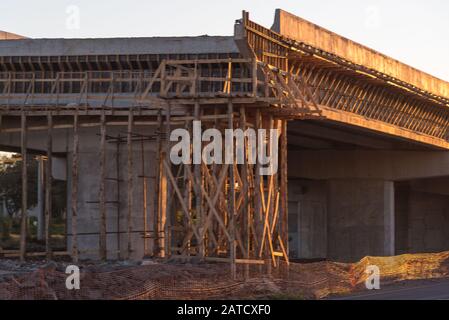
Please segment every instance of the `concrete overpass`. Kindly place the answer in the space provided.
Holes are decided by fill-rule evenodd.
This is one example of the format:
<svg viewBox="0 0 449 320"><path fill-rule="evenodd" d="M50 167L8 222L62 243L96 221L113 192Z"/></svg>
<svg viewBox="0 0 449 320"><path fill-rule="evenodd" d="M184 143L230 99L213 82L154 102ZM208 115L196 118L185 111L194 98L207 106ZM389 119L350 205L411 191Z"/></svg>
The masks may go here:
<svg viewBox="0 0 449 320"><path fill-rule="evenodd" d="M278 10L272 30L250 20L247 13L236 23L234 37L206 37L107 39L31 39L0 42L0 85L1 127L0 142L4 150L31 151L65 159L67 166L68 248L73 257L141 259L145 255L187 259L196 256L206 260L230 262L234 272L238 264L276 266L289 258L325 258L348 261L368 255L392 255L405 252L430 252L449 249L449 191L446 187L448 174L449 84L289 14ZM167 135L175 127L190 127L193 119L207 122L206 128L277 128L281 133L280 172L272 177L261 177L254 166L171 166L166 160L169 145ZM47 173L51 170L53 161L47 161ZM51 190L51 181L47 181L47 190ZM52 208L48 197L46 208Z"/></svg>

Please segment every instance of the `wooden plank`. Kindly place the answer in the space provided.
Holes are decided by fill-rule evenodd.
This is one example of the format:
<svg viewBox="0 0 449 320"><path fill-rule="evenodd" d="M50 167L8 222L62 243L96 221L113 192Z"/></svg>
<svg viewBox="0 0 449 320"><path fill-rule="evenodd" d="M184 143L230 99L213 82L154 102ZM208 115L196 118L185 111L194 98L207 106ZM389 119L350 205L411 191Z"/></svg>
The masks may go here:
<svg viewBox="0 0 449 320"><path fill-rule="evenodd" d="M50 242L51 238L50 231L50 227L52 211L52 171L53 137L53 117L50 111L47 116L48 125L47 140L47 160L46 164L45 187L45 241L46 247L47 259L51 259L51 246Z"/></svg>
<svg viewBox="0 0 449 320"><path fill-rule="evenodd" d="M257 161L255 168L255 173L254 200L255 202L254 206L255 234L256 232L255 238L258 239L257 244L256 252L260 249L262 237L263 214L262 203L263 194L262 185L262 178L260 173L261 167L260 161ZM261 128L262 124L262 117L260 109L257 109L255 116L255 128L256 132ZM260 144L258 147L261 148Z"/></svg>
<svg viewBox="0 0 449 320"><path fill-rule="evenodd" d="M27 172L27 122L26 115L25 111L22 111L21 120L21 145L22 167L21 173L22 177L21 216L20 241L20 259L22 262L25 261L26 255L26 245L28 217L27 218L28 202L27 185L28 181Z"/></svg>
<svg viewBox="0 0 449 320"><path fill-rule="evenodd" d="M282 239L286 246L285 250L287 253L289 252L288 247L288 192L288 144L287 126L288 124L287 120L282 120L281 143L280 161L281 169L281 183L280 187L281 203L281 231Z"/></svg>
<svg viewBox="0 0 449 320"><path fill-rule="evenodd" d="M78 246L77 227L78 205L78 170L79 162L78 158L79 150L79 141L78 124L79 120L77 111L74 115L73 134L73 144L72 167L71 201L72 225L72 258L75 263L79 262L78 261Z"/></svg>
<svg viewBox="0 0 449 320"><path fill-rule="evenodd" d="M129 260L133 251L132 246L132 221L133 203L134 185L133 160L133 147L132 134L134 127L134 112L132 108L129 112L128 117L127 140L127 204L128 208L127 215L127 256Z"/></svg>
<svg viewBox="0 0 449 320"><path fill-rule="evenodd" d="M99 255L101 260L105 261L107 258L107 240L106 235L107 231L106 210L106 191L105 189L106 185L105 180L106 182L106 117L104 111L101 116L100 141L99 159L100 167L99 195L100 209L100 223L99 246Z"/></svg>
<svg viewBox="0 0 449 320"><path fill-rule="evenodd" d="M228 196L229 220L229 226L230 234L229 249L231 264L231 276L234 280L236 277L236 262L235 264L236 256L236 247L235 240L236 236L235 221L235 170L235 166L234 161L229 168L229 192ZM229 99L227 112L228 114L228 129L233 130L234 127L233 104ZM234 149L234 146L231 147Z"/></svg>
<svg viewBox="0 0 449 320"><path fill-rule="evenodd" d="M18 252L13 251L13 252L4 251L0 251L0 257L9 258L15 258L20 257L20 253ZM27 257L43 257L47 255L47 253L45 252L28 252L27 255ZM57 256L69 256L70 254L70 252L66 251L56 251L52 253L52 256L56 257Z"/></svg>
<svg viewBox="0 0 449 320"><path fill-rule="evenodd" d="M244 136L244 162L241 169L242 183L242 189L241 193L244 199L243 204L243 226L244 236L245 248L241 248L245 251L245 259L250 259L251 241L251 215L250 196L249 183L250 179L248 175L248 142ZM247 126L246 111L245 107L240 107L240 128L244 133ZM244 272L245 279L249 279L249 266L246 266Z"/></svg>
<svg viewBox="0 0 449 320"><path fill-rule="evenodd" d="M162 117L161 110L158 110L157 121L156 151L156 172L155 174L156 178L155 180L157 205L153 217L153 238L152 240L153 254L158 254L159 250L159 243L157 239L160 231L159 228L159 219L161 210L161 190L160 186L161 180L161 176L163 169L164 161L162 161L162 149L161 134L163 122Z"/></svg>
<svg viewBox="0 0 449 320"><path fill-rule="evenodd" d="M144 231L143 244L144 254L145 256L149 254L148 247L148 229L149 231L148 224L148 208L147 204L148 184L148 179L146 175L145 164L145 143L143 138L141 138L140 143L141 166L142 188L142 223ZM157 239L159 239L159 234L156 234ZM160 228L157 229L160 230Z"/></svg>
<svg viewBox="0 0 449 320"><path fill-rule="evenodd" d="M171 240L171 233L170 235L171 227L171 220L172 200L172 196L167 196L166 201L166 209L163 213L162 220L162 224L164 232L163 243L164 241L164 256L166 257L171 254L170 246ZM170 149L171 143L170 145L171 125L171 105L169 104L166 110L166 141L165 158L169 159L170 155ZM172 195L171 185L167 183L167 179L165 175L165 179L166 191L167 195Z"/></svg>
<svg viewBox="0 0 449 320"><path fill-rule="evenodd" d="M115 162L116 176L116 181L115 179L116 185L116 228L117 232L116 235L117 257L118 261L122 259L121 238L121 210L122 206L121 199L121 177L120 154L120 150L122 139L121 135L118 133L116 144Z"/></svg>
<svg viewBox="0 0 449 320"><path fill-rule="evenodd" d="M201 235L205 220L204 218L203 205L203 192L201 187L203 182L202 179L202 168L201 164L193 164L194 174L194 178L192 179L194 188L195 196L195 202L196 206L195 208L197 217L200 223L199 231ZM201 118L201 109L200 105L197 101L194 106L194 117L198 122ZM199 254L201 258L205 258L205 250L204 239L201 239L198 244ZM196 152L196 148L200 146L193 145L193 149L194 155ZM200 161L203 159L199 159Z"/></svg>
<svg viewBox="0 0 449 320"><path fill-rule="evenodd" d="M279 234L278 239L282 250L283 256L288 266L290 265L289 257L287 249L281 236Z"/></svg>
<svg viewBox="0 0 449 320"><path fill-rule="evenodd" d="M236 259L235 262L237 264L246 264L251 265L249 264L256 265L264 265L265 263L266 262L262 260L242 259ZM207 257L206 256L205 261L213 262L217 262L230 263L231 261L232 260L228 258L212 257Z"/></svg>

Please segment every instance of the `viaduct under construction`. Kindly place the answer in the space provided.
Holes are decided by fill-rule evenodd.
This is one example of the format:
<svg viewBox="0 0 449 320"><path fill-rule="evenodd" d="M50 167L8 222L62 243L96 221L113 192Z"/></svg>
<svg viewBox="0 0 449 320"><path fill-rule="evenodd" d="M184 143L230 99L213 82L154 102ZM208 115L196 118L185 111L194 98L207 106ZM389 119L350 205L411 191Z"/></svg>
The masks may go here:
<svg viewBox="0 0 449 320"><path fill-rule="evenodd" d="M27 165L22 166L22 203L20 249L1 254L19 257L69 255L76 261L80 259L142 259L148 256L168 259L195 260L229 263L234 274L238 265L265 265L268 269L289 263L289 259L330 259L338 261L352 261L367 256L390 256L405 253L445 251L449 248L449 84L281 10L277 10L274 25L269 29L251 21L247 12L235 23L235 36L223 37L129 38L95 39L17 39L0 41L0 150L20 153L23 160L37 154L45 157L43 173L45 252L31 252L27 248ZM170 162L170 134L176 127L191 130L194 120L200 120L204 129L276 129L279 133L279 170L272 176L260 175L260 164L248 163L249 149L245 138L244 164L174 164ZM52 181L57 176L67 182L67 251L55 251L51 245Z"/></svg>

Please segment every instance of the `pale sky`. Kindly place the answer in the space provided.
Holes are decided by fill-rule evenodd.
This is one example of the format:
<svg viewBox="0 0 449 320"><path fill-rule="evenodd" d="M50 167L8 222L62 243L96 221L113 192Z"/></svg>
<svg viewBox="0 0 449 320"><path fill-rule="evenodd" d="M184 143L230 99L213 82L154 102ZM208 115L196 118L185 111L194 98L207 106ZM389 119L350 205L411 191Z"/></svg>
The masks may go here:
<svg viewBox="0 0 449 320"><path fill-rule="evenodd" d="M276 7L284 9L342 35L445 80L449 81L449 1L445 0L272 0L229 0L223 1L207 0L24 0L0 0L0 29L34 38L61 38L164 36L215 35L232 35L234 21L240 18L242 9L249 11L253 20L267 27L271 27Z"/></svg>

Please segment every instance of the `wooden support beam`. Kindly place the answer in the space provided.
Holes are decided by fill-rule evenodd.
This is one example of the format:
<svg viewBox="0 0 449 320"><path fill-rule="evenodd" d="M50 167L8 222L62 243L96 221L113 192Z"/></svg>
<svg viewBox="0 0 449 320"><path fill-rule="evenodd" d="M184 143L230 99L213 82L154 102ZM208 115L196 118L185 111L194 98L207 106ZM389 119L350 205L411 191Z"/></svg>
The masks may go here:
<svg viewBox="0 0 449 320"><path fill-rule="evenodd" d="M255 173L254 202L254 215L256 239L258 239L258 247L256 248L256 252L260 250L262 235L262 223L263 219L262 214L262 200L263 196L262 191L262 178L260 173L261 167L260 161L257 161L255 168ZM262 117L260 109L257 109L255 116L255 126L256 133L262 126ZM259 148L261 147L259 144Z"/></svg>
<svg viewBox="0 0 449 320"><path fill-rule="evenodd" d="M156 149L156 162L157 164L155 184L156 188L156 197L157 201L156 208L153 218L154 218L153 223L153 237L152 242L153 246L153 253L158 255L159 249L159 243L157 239L160 231L159 228L159 221L160 213L162 209L161 196L161 186L160 188L162 170L164 170L163 166L164 162L162 160L162 144L161 140L162 122L162 115L159 109L157 119L157 126Z"/></svg>
<svg viewBox="0 0 449 320"><path fill-rule="evenodd" d="M72 256L73 262L78 263L78 247L77 226L78 204L78 170L79 162L78 158L79 150L79 139L78 124L79 120L77 111L74 115L73 132L73 144L72 167L71 202L72 224Z"/></svg>
<svg viewBox="0 0 449 320"><path fill-rule="evenodd" d="M193 182L194 180L195 202L195 206L197 218L200 222L199 232L201 235L204 225L202 224L206 221L204 219L203 204L203 197L201 185L202 185L203 181L201 172L202 168L201 164L194 164L194 177ZM197 122L201 119L201 110L200 105L197 101L194 107L194 118ZM199 253L201 259L205 257L205 248L204 239L201 239L198 245ZM195 149L202 146L197 146L193 145L194 158L197 151ZM200 161L203 159L196 159ZM195 135L195 133L192 134Z"/></svg>
<svg viewBox="0 0 449 320"><path fill-rule="evenodd" d="M27 120L25 111L22 111L21 120L21 145L22 167L22 184L21 217L20 240L20 259L22 262L25 261L26 255L26 247L27 229L28 219L27 215L28 205L28 201L27 186L28 182L27 171Z"/></svg>
<svg viewBox="0 0 449 320"><path fill-rule="evenodd" d="M143 240L144 254L145 256L149 254L148 245L148 208L147 204L148 184L148 177L146 176L145 163L145 143L143 139L140 140L141 158L141 166L142 188L142 214L144 234ZM159 238L160 234L156 234L156 237ZM160 230L160 228L157 229Z"/></svg>
<svg viewBox="0 0 449 320"><path fill-rule="evenodd" d="M165 194L165 198L163 199L165 206L161 212L161 224L160 228L161 232L160 237L161 257L166 257L171 254L170 245L170 223L171 201L171 185L167 183L167 175L165 174L165 170L163 170L164 173L162 177L163 181L161 182ZM169 160L170 148L171 118L171 107L169 104L166 109L166 128L165 146L164 150L163 159L165 162L165 159Z"/></svg>
<svg viewBox="0 0 449 320"><path fill-rule="evenodd" d="M281 182L280 186L281 204L281 239L285 246L285 251L288 260L288 254L289 250L288 245L288 185L288 151L287 120L282 120L280 151L280 166Z"/></svg>
<svg viewBox="0 0 449 320"><path fill-rule="evenodd" d="M244 144L243 148L244 152L243 159L244 157L244 162L241 169L242 188L241 192L244 198L243 203L243 225L245 248L245 259L250 259L251 241L251 227L252 220L251 215L250 196L249 183L250 179L248 175L248 142L244 136ZM246 111L245 107L240 107L240 129L245 132L247 124ZM246 265L244 272L245 279L249 279L249 265Z"/></svg>
<svg viewBox="0 0 449 320"><path fill-rule="evenodd" d="M232 163L229 168L229 187L228 202L229 212L228 210L229 218L229 226L230 234L229 249L231 265L231 276L234 280L236 277L236 246L235 241L236 237L235 220L235 174L234 156ZM232 101L229 99L227 112L228 114L228 129L233 130L234 126L233 105ZM234 149L234 145L232 145L232 150Z"/></svg>
<svg viewBox="0 0 449 320"><path fill-rule="evenodd" d="M193 184L188 174L187 170L190 170L190 164L184 164L184 200L183 202L186 206L186 210L184 222L188 225L185 228L186 235L187 235L183 244L183 248L184 248L182 253L190 256L191 252L190 253L191 241L191 237L193 233L191 231L192 225L191 227L192 216L191 218L192 210L192 198L193 200L192 192L192 188ZM191 122L187 120L186 125L186 129L188 129L190 133L192 132L191 127Z"/></svg>
<svg viewBox="0 0 449 320"><path fill-rule="evenodd" d="M46 247L47 259L51 259L51 240L50 227L52 212L52 181L53 183L52 174L53 140L53 117L50 111L47 116L48 127L47 138L47 157L45 181L45 241Z"/></svg>
<svg viewBox="0 0 449 320"><path fill-rule="evenodd" d="M133 167L133 147L132 134L134 126L134 112L131 108L129 111L128 117L127 140L127 204L128 208L127 215L127 258L130 259L133 250L132 247L132 219L133 205L134 183L133 176L134 178Z"/></svg>
<svg viewBox="0 0 449 320"><path fill-rule="evenodd" d="M107 237L106 235L107 231L106 208L106 168L106 117L104 111L101 116L100 141L100 149L99 153L100 171L99 193L100 203L100 224L99 247L99 255L101 260L105 261L107 258Z"/></svg>
<svg viewBox="0 0 449 320"><path fill-rule="evenodd" d="M122 138L120 133L117 138L116 147L115 161L116 169L116 198L116 228L117 232L116 235L117 257L118 260L122 259L121 240L121 180L121 176L120 171L121 167L120 166L120 149Z"/></svg>

